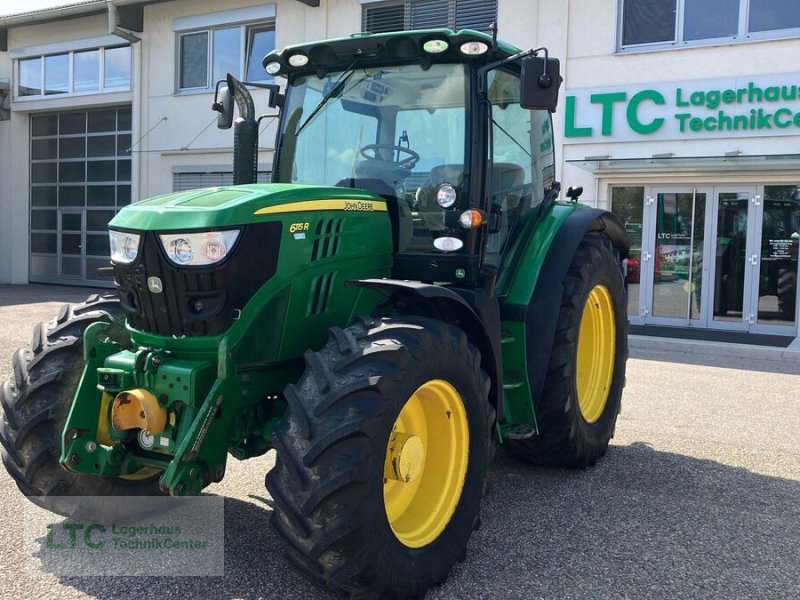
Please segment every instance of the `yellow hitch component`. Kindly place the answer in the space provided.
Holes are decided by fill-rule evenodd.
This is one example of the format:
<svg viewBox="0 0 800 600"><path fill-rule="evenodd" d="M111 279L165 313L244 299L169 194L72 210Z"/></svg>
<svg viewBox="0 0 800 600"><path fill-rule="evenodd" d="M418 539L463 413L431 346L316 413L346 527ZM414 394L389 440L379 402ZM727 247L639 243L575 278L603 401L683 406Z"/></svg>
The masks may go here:
<svg viewBox="0 0 800 600"><path fill-rule="evenodd" d="M138 388L121 392L114 399L111 412L111 420L113 425L117 430L144 429L155 435L163 432L167 421L167 411L161 406L153 395L144 389Z"/></svg>

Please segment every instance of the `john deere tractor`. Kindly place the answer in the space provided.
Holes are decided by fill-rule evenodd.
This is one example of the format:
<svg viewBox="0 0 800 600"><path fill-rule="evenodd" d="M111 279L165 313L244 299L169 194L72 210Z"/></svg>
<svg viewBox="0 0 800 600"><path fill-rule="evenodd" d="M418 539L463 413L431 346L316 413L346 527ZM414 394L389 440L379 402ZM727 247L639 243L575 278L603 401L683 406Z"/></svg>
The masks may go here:
<svg viewBox="0 0 800 600"><path fill-rule="evenodd" d="M229 455L240 460L276 450L275 464L265 479L275 505L271 520L290 560L303 574L335 591L356 596L412 596L444 580L476 527L495 443L514 456L541 465L568 468L589 467L606 452L619 410L627 355L626 297L621 263L630 248L622 224L613 214L577 204L578 189L559 202L551 121L561 81L558 62L541 49L522 52L482 32L438 29L348 37L287 47L264 58L266 72L286 79L285 89L269 83L269 105L280 114L271 184L254 184L258 124L248 86L229 75L214 104L222 128L234 124L234 186L175 193L141 201L123 209L109 224L115 294L64 307L55 318L34 328L32 343L13 356L13 378L0 388L2 460L24 495L55 512L68 512L65 496L193 495L224 477Z"/></svg>

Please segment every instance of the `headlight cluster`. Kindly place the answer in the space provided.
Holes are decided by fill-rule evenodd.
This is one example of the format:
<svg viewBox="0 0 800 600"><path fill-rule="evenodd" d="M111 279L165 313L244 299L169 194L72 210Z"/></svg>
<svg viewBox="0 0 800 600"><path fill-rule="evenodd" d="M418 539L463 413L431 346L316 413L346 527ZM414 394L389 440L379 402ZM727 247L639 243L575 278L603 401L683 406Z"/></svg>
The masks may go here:
<svg viewBox="0 0 800 600"><path fill-rule="evenodd" d="M184 266L200 266L212 264L222 261L230 252L239 236L240 230L226 230L224 231L192 232L160 234L159 238L170 261L177 265ZM109 230L111 255L112 262L123 264L128 264L134 261L138 255L141 234Z"/></svg>
<svg viewBox="0 0 800 600"><path fill-rule="evenodd" d="M228 254L238 238L239 230L226 230L195 233L184 233L162 234L158 236L171 262L183 266L199 266L212 264L222 261Z"/></svg>
<svg viewBox="0 0 800 600"><path fill-rule="evenodd" d="M136 234L111 230L109 230L111 256L111 260L116 263L127 264L132 262L137 258L140 238L140 234Z"/></svg>

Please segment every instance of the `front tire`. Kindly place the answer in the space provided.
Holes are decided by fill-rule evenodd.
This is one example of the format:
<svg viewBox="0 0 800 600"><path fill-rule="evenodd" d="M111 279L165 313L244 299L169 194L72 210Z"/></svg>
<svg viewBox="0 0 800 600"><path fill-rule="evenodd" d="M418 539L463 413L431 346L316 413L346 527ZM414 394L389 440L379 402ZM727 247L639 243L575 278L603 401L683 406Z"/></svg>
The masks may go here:
<svg viewBox="0 0 800 600"><path fill-rule="evenodd" d="M116 333L124 337L123 315L117 297L93 295L81 304L63 306L56 318L35 326L30 346L18 350L12 358L13 378L0 384L0 404L2 408L0 419L0 441L4 466L19 488L31 501L45 509L66 516L72 516L79 510L86 510L87 497L149 495L159 494L157 477L139 481L128 481L98 476L70 473L59 464L64 426L84 368L83 347L83 333L89 325L102 321L117 324Z"/></svg>
<svg viewBox="0 0 800 600"><path fill-rule="evenodd" d="M621 403L628 349L627 299L619 257L609 239L602 234L590 233L580 243L563 282L563 290L554 343L542 394L536 405L539 434L526 438L505 440L504 445L512 455L543 466L566 468L584 468L592 465L605 454L614 430Z"/></svg>
<svg viewBox="0 0 800 600"><path fill-rule="evenodd" d="M489 379L480 369L480 354L461 330L435 319L407 316L401 319L366 320L346 329L333 328L328 343L318 352L306 352L307 369L297 384L286 387L288 412L272 438L277 454L276 467L267 475L266 484L275 502L272 524L285 545L289 560L307 577L336 591L355 596L377 597L388 594L401 598L416 595L444 580L455 562L464 556L469 537L477 525L492 442L491 427L495 413L488 401Z"/></svg>

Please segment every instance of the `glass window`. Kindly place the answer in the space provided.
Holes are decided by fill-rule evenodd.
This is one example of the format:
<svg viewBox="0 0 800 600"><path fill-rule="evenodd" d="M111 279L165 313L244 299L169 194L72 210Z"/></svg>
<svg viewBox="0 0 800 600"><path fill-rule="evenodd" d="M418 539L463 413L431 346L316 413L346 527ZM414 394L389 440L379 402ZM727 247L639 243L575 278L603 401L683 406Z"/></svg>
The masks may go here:
<svg viewBox="0 0 800 600"><path fill-rule="evenodd" d="M31 136L41 136L56 135L58 132L58 115L36 115L31 117Z"/></svg>
<svg viewBox="0 0 800 600"><path fill-rule="evenodd" d="M86 234L86 254L97 256L110 256L109 235L96 235Z"/></svg>
<svg viewBox="0 0 800 600"><path fill-rule="evenodd" d="M48 253L55 254L57 246L56 235L55 233L31 233L31 252Z"/></svg>
<svg viewBox="0 0 800 600"><path fill-rule="evenodd" d="M19 81L17 92L20 97L62 94L72 94L97 93L101 91L101 79L104 85L103 89L113 90L130 89L131 67L131 46L109 47L22 59L18 63ZM102 63L104 67L104 74L100 73Z"/></svg>
<svg viewBox="0 0 800 600"><path fill-rule="evenodd" d="M68 93L69 89L69 55L65 54L45 56L45 81L44 94L47 95Z"/></svg>
<svg viewBox="0 0 800 600"><path fill-rule="evenodd" d="M57 159L57 140L50 138L48 139L33 139L31 142L31 160L53 159Z"/></svg>
<svg viewBox="0 0 800 600"><path fill-rule="evenodd" d="M275 32L273 27L267 28L249 28L248 33L247 66L246 77L246 81L265 81L268 77L262 65L263 58L275 48Z"/></svg>
<svg viewBox="0 0 800 600"><path fill-rule="evenodd" d="M115 214L114 210L87 210L86 215L86 231L104 231L107 227L108 224Z"/></svg>
<svg viewBox="0 0 800 600"><path fill-rule="evenodd" d="M84 158L86 154L86 139L82 137L77 138L61 138L59 141L59 152L60 158Z"/></svg>
<svg viewBox="0 0 800 600"><path fill-rule="evenodd" d="M492 113L492 168L488 171L492 209L499 218L499 232L490 234L486 250L487 262L497 264L514 229L529 212L543 201L546 187L552 183L555 174L550 115L547 111L532 111L521 107L519 103L520 82L519 75L503 70L495 70L488 74L488 92Z"/></svg>
<svg viewBox="0 0 800 600"><path fill-rule="evenodd" d="M27 59L19 61L19 85L18 92L20 96L40 95L42 92L42 60L39 56L38 58Z"/></svg>
<svg viewBox="0 0 800 600"><path fill-rule="evenodd" d="M746 40L750 34L764 32L776 32L775 37L783 37L795 33L786 31L800 29L800 3L795 0L620 0L622 6L621 41L623 47L647 44L673 45L677 42L686 45L707 40Z"/></svg>
<svg viewBox="0 0 800 600"><path fill-rule="evenodd" d="M675 29L677 0L624 0L623 14L622 45L633 45L673 41L675 37Z"/></svg>
<svg viewBox="0 0 800 600"><path fill-rule="evenodd" d="M90 133L101 132L116 132L116 110L112 109L111 110L93 111L88 113L88 130ZM113 155L113 151L109 153Z"/></svg>
<svg viewBox="0 0 800 600"><path fill-rule="evenodd" d="M241 70L240 66L241 48L241 27L233 27L235 28L218 29L213 32L213 52L212 85L216 85L217 81L224 79L229 72L238 77Z"/></svg>
<svg viewBox="0 0 800 600"><path fill-rule="evenodd" d="M31 206L56 206L57 200L57 188L54 186L35 186L31 188Z"/></svg>
<svg viewBox="0 0 800 600"><path fill-rule="evenodd" d="M87 187L87 204L90 206L114 206L115 202L115 189L113 185L91 185Z"/></svg>
<svg viewBox="0 0 800 600"><path fill-rule="evenodd" d="M81 112L79 113L63 113L58 116L59 120L59 132L61 135L68 134L86 133L86 113Z"/></svg>
<svg viewBox="0 0 800 600"><path fill-rule="evenodd" d="M749 31L756 32L794 28L800 28L800 3L795 0L750 0L749 21Z"/></svg>
<svg viewBox="0 0 800 600"><path fill-rule="evenodd" d="M75 93L80 93L95 92L99 91L100 73L100 50L92 50L83 52L75 52L73 60L73 89Z"/></svg>
<svg viewBox="0 0 800 600"><path fill-rule="evenodd" d="M80 185L78 186L73 185L71 186L59 186L59 206L65 207L68 206L70 207L85 206L85 186Z"/></svg>
<svg viewBox="0 0 800 600"><path fill-rule="evenodd" d="M38 230L57 230L57 210L31 210L31 229Z"/></svg>
<svg viewBox="0 0 800 600"><path fill-rule="evenodd" d="M399 251L431 251L435 236L464 236L464 229L445 224L443 211L435 202L435 191L441 183L448 182L463 188L467 185L467 170L464 163L465 129L465 66L456 64L434 64L426 70L419 65L410 64L329 74L323 78L312 76L294 81L288 92L285 110L289 117L283 121L282 147L276 180L280 182L297 182L367 189L396 201L400 215ZM320 104L330 91L340 87L342 91Z"/></svg>
<svg viewBox="0 0 800 600"><path fill-rule="evenodd" d="M62 230L69 231L81 231L82 227L82 215L79 213L62 213Z"/></svg>
<svg viewBox="0 0 800 600"><path fill-rule="evenodd" d="M250 26L242 25L223 27L206 31L182 34L180 40L180 89L206 88L215 86L218 81L223 80L230 71L234 76L250 81L263 81L269 79L261 64L264 57L275 48L275 34L273 25L258 24Z"/></svg>
<svg viewBox="0 0 800 600"><path fill-rule="evenodd" d="M92 157L101 157L114 156L116 152L116 137L112 135L105 136L94 136L87 138L87 156Z"/></svg>
<svg viewBox="0 0 800 600"><path fill-rule="evenodd" d="M130 46L121 46L123 47L109 48L105 49L104 54L104 88L130 88L131 64L131 50Z"/></svg>
<svg viewBox="0 0 800 600"><path fill-rule="evenodd" d="M208 86L208 32L199 32L181 36L180 41L180 88L203 88Z"/></svg>
<svg viewBox="0 0 800 600"><path fill-rule="evenodd" d="M739 0L685 0L684 19L684 40L698 40L733 36L739 33Z"/></svg>

